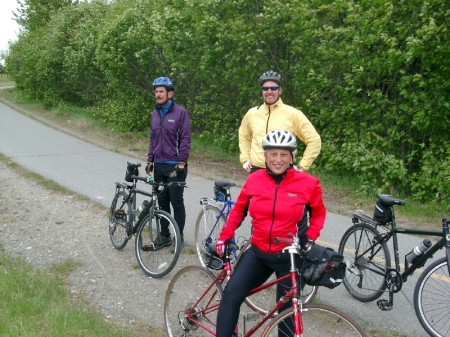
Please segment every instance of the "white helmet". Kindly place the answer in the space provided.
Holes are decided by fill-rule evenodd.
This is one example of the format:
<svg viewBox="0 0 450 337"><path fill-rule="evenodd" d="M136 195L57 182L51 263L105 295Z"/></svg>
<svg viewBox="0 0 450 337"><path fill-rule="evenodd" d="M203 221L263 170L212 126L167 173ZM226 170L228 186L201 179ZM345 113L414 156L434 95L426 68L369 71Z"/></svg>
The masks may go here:
<svg viewBox="0 0 450 337"><path fill-rule="evenodd" d="M273 130L268 133L262 140L262 146L264 150L271 148L283 148L288 149L292 152L294 152L297 146L296 139L290 132L283 130Z"/></svg>

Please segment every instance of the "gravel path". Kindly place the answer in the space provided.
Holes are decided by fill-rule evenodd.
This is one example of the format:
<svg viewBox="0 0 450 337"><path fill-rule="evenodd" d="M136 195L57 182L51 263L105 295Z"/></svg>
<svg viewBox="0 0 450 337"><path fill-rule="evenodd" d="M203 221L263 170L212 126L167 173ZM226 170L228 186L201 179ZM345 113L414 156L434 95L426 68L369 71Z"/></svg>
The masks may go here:
<svg viewBox="0 0 450 337"><path fill-rule="evenodd" d="M0 212L0 247L14 257L22 256L35 267L44 268L70 259L82 263L70 275L68 282L72 296L82 296L98 306L108 319L117 323L135 325L141 329L160 330L163 326L163 309L164 295L167 285L175 271L185 265L197 263L192 247L185 248L174 270L162 279L151 279L140 270L134 255L134 240L130 240L124 250L118 251L112 247L107 229L108 210L93 202L69 193L51 191L16 170L5 161L0 161L0 202L2 206Z"/></svg>

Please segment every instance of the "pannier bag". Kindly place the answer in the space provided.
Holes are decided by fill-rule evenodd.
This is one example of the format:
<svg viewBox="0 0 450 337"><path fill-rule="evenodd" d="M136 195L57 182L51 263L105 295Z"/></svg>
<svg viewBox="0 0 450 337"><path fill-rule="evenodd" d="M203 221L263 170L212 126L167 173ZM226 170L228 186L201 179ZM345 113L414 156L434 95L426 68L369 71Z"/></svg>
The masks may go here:
<svg viewBox="0 0 450 337"><path fill-rule="evenodd" d="M381 200L378 200L376 203L373 218L373 220L380 223L381 224L385 224L392 221L392 211L390 206L385 206L387 205L383 204Z"/></svg>
<svg viewBox="0 0 450 337"><path fill-rule="evenodd" d="M305 258L304 258L302 270L303 270L302 276L306 284L313 286L323 286L331 289L336 287L342 283L345 275L346 265L343 261L344 257L333 250L333 249L314 244L307 253Z"/></svg>
<svg viewBox="0 0 450 337"><path fill-rule="evenodd" d="M127 168L125 177L125 181L130 182L132 182L132 180L131 176L139 176L139 172L138 167L136 164L137 163L127 163Z"/></svg>

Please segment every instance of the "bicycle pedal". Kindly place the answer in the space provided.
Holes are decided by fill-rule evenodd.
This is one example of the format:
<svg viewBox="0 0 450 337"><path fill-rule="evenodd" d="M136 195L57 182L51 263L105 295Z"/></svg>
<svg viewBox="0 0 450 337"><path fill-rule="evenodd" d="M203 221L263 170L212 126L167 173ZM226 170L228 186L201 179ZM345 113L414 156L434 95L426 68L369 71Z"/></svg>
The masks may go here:
<svg viewBox="0 0 450 337"><path fill-rule="evenodd" d="M393 309L393 305L387 300L383 299L377 301L377 304L380 309L384 311L389 311Z"/></svg>

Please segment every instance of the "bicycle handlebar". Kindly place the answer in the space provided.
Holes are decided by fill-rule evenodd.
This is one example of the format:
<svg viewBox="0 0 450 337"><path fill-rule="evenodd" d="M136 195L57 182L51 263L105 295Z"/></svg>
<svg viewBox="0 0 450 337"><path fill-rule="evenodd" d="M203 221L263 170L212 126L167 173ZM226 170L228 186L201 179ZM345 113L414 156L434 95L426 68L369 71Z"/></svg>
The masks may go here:
<svg viewBox="0 0 450 337"><path fill-rule="evenodd" d="M294 242L295 241L291 238L285 238L275 237L274 239L274 243L278 243L288 245L292 245Z"/></svg>
<svg viewBox="0 0 450 337"><path fill-rule="evenodd" d="M172 182L168 183L158 182L153 181L152 177L150 176L144 177L131 175L131 179L142 181L151 185L163 186L167 187L168 186L172 186L176 185L177 186L181 186L186 187L186 182Z"/></svg>
<svg viewBox="0 0 450 337"><path fill-rule="evenodd" d="M216 242L214 242L205 247L205 250L212 255L219 257L220 257L216 252ZM229 251L233 250L237 250L240 248L233 242L229 241L228 243L227 241L227 250Z"/></svg>
<svg viewBox="0 0 450 337"><path fill-rule="evenodd" d="M274 239L274 243L277 243L289 245L297 245L299 244L298 239L292 233L288 233L287 236L291 237L289 238L285 238L275 237Z"/></svg>

